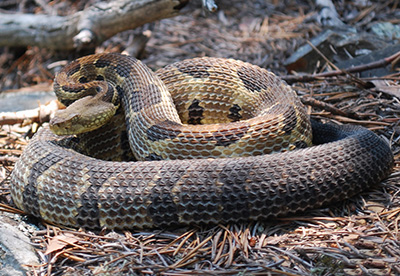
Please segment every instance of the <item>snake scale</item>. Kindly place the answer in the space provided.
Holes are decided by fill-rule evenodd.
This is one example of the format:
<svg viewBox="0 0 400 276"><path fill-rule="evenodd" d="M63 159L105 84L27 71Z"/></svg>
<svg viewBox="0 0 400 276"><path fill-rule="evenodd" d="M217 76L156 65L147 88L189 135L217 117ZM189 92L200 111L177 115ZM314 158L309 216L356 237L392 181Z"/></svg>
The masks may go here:
<svg viewBox="0 0 400 276"><path fill-rule="evenodd" d="M75 125L104 124L98 129L90 128L90 132L77 135L58 136L45 126L36 133L17 162L11 176L11 196L16 206L27 213L52 223L68 226L95 229L103 228L116 229L167 227L178 225L229 223L252 220L261 220L293 213L343 200L375 185L388 176L393 165L393 156L388 144L371 131L359 126L338 126L311 122L294 91L275 75L254 65L230 59L212 58L197 58L172 64L154 73L139 61L133 58L117 54L98 54L76 60L59 72L55 79L54 87L59 100L69 106L52 120L51 129L59 134L82 133ZM77 109L87 113L92 112L93 101L101 101L100 106L93 109L107 115L96 115L94 120L58 126L66 117L72 121L83 116L74 113ZM124 153L130 146L131 154ZM114 161L134 159L138 161Z"/></svg>

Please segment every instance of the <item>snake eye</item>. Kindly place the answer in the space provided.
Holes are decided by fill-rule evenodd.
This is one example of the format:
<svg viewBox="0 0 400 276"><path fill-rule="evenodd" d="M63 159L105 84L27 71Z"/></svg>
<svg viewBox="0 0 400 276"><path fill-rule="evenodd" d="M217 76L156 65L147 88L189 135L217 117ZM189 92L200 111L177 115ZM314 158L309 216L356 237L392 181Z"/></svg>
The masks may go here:
<svg viewBox="0 0 400 276"><path fill-rule="evenodd" d="M103 89L99 86L98 85L95 89L97 93L100 93L102 90Z"/></svg>

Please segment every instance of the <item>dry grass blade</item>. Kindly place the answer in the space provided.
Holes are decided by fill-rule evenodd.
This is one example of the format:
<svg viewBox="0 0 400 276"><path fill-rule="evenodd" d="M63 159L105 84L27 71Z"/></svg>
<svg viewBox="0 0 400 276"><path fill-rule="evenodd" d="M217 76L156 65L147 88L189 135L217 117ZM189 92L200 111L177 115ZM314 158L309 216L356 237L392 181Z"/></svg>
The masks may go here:
<svg viewBox="0 0 400 276"><path fill-rule="evenodd" d="M212 236L209 236L195 247L185 256L171 266L169 267L172 268L178 268L184 266L186 262L198 253L198 250L202 247L212 239ZM206 248L205 250L207 250Z"/></svg>
<svg viewBox="0 0 400 276"><path fill-rule="evenodd" d="M11 213L15 214L24 215L26 214L24 212L9 205L8 204L0 203L0 211L3 212Z"/></svg>

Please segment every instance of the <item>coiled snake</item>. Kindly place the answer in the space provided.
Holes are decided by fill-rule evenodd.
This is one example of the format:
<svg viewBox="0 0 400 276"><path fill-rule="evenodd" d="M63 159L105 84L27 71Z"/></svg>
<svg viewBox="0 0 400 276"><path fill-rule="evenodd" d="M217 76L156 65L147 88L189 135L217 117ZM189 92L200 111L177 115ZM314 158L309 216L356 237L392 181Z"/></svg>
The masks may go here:
<svg viewBox="0 0 400 276"><path fill-rule="evenodd" d="M272 73L253 65L229 59L199 58L172 64L154 73L139 61L131 57L115 54L98 54L79 59L66 67L56 76L54 87L58 98L69 107L54 118L51 123L52 129L59 134L82 133L81 125L91 131L77 136L59 136L52 133L47 125L37 132L16 164L11 177L11 196L17 207L46 221L67 226L90 228L148 228L187 224L229 223L250 220L261 220L314 208L350 197L378 183L388 175L393 165L393 155L387 143L364 127L326 125L310 121L294 91ZM91 119L87 120L75 110L80 110ZM107 160L131 160L140 161L120 162ZM311 139L317 146L302 148L311 145ZM128 143L133 153L127 153Z"/></svg>

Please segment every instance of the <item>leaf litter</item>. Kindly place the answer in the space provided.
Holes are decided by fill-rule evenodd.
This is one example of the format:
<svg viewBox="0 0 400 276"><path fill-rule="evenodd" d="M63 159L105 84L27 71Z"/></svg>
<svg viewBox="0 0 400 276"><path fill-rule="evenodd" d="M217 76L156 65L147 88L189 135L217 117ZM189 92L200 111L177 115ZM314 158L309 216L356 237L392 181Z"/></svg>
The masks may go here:
<svg viewBox="0 0 400 276"><path fill-rule="evenodd" d="M201 227L189 227L143 231L108 231L92 232L79 229L60 228L28 219L15 222L34 224L36 229L28 234L41 260L41 265L28 267L28 275L199 275L328 275L400 275L400 237L399 233L400 213L400 129L399 125L400 105L398 94L400 75L395 71L389 75L377 78L357 78L357 73L319 77L306 81L293 81L293 87L306 105L311 116L326 122L360 124L371 129L390 142L395 156L395 167L391 175L377 187L338 204L271 221ZM311 35L318 33L321 27L309 21L315 11L303 5L294 6L292 0L280 6L279 1L271 1L277 9L285 12L266 15L261 12L262 1L253 1L248 7L239 1L233 1L231 6L221 3L219 12L213 15L205 15L198 9L154 24L143 61L155 69L177 60L204 55L238 58L270 69L283 76L282 61ZM9 177L14 164L32 135L40 125L40 120L22 127L18 125L2 125L0 131L0 166L1 209L11 213L9 190ZM32 48L11 64L6 73L0 71L1 79L12 87L25 86L35 80L41 83L52 83L43 65L40 70L34 70L36 62L49 62L50 55L43 50ZM115 44L131 34L122 34L99 48L123 50L123 43ZM359 16L352 19L353 24L367 24L366 20L373 20L367 8L360 8ZM389 14L396 1L375 1L380 8ZM357 5L344 2L337 9L345 15L347 8L356 9ZM9 80L19 74L18 83L13 83ZM13 56L8 49L2 55ZM364 85L371 82L371 88Z"/></svg>

